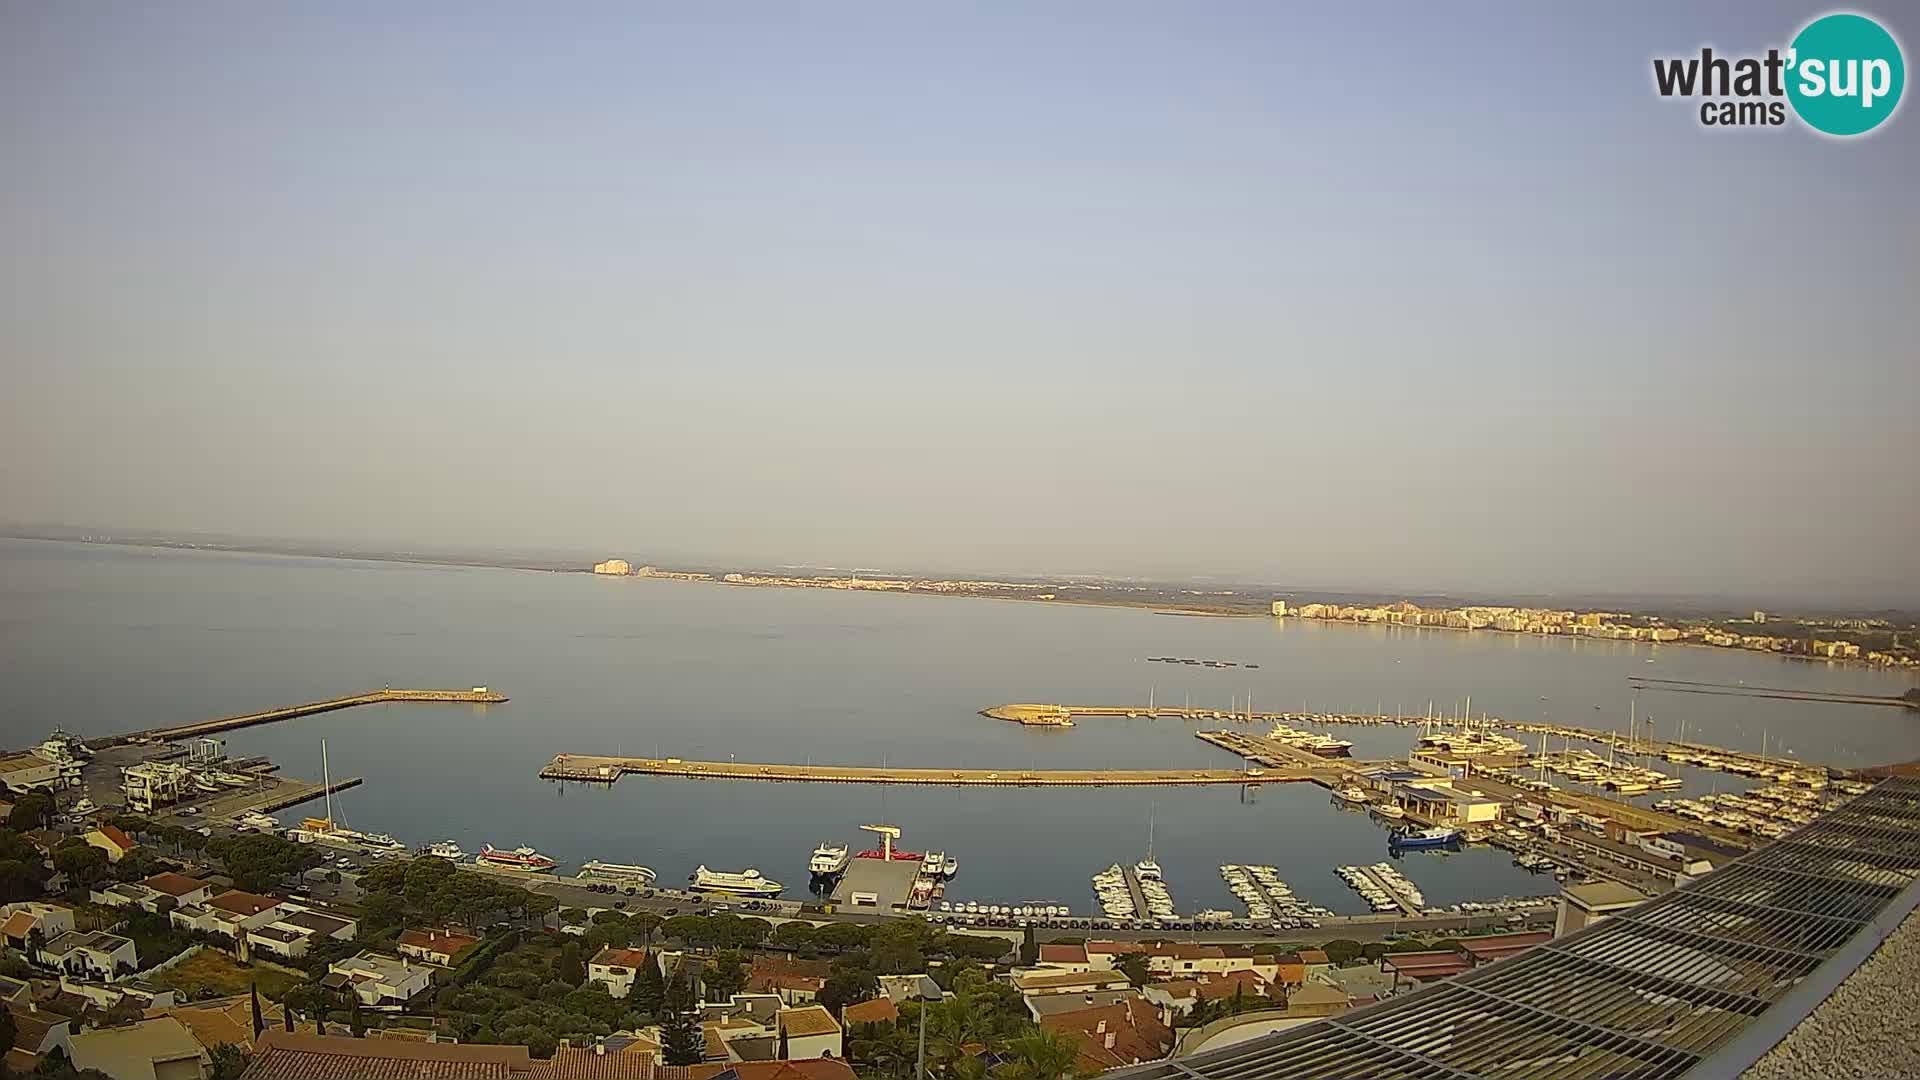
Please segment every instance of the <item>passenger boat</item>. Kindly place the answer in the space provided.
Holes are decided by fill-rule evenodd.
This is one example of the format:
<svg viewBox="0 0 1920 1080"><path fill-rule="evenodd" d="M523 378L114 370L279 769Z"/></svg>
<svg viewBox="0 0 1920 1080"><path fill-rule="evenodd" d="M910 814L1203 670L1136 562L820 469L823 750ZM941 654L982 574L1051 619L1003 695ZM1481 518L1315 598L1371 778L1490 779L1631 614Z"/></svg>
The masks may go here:
<svg viewBox="0 0 1920 1080"><path fill-rule="evenodd" d="M427 850L427 854L431 856L457 862L465 859L465 853L456 841L449 839L431 844Z"/></svg>
<svg viewBox="0 0 1920 1080"><path fill-rule="evenodd" d="M949 854L943 857L941 871L942 877L951 878L957 874L958 866L957 858Z"/></svg>
<svg viewBox="0 0 1920 1080"><path fill-rule="evenodd" d="M583 864L581 868L582 875L602 878L619 879L642 885L652 885L658 877L652 868L637 864L618 864L594 860Z"/></svg>
<svg viewBox="0 0 1920 1080"><path fill-rule="evenodd" d="M477 864L529 873L544 873L553 871L557 865L556 861L527 846L523 846L510 850L497 849L490 844L485 844L476 859Z"/></svg>
<svg viewBox="0 0 1920 1080"><path fill-rule="evenodd" d="M780 883L763 877L757 869L749 868L736 873L711 870L702 864L690 877L693 889L704 891L721 892L744 896L767 897L776 896L785 889Z"/></svg>
<svg viewBox="0 0 1920 1080"><path fill-rule="evenodd" d="M1392 834L1389 839L1390 846L1396 848L1426 848L1450 846L1458 843L1463 834L1459 829L1444 827L1432 827L1424 829L1404 831Z"/></svg>
<svg viewBox="0 0 1920 1080"><path fill-rule="evenodd" d="M845 844L820 843L813 852L809 864L810 871L815 878L828 878L842 874L847 868L850 862L850 848Z"/></svg>
<svg viewBox="0 0 1920 1080"><path fill-rule="evenodd" d="M1369 798L1366 792L1357 786L1348 785L1335 790L1336 797L1345 802L1352 804L1364 804L1368 802Z"/></svg>

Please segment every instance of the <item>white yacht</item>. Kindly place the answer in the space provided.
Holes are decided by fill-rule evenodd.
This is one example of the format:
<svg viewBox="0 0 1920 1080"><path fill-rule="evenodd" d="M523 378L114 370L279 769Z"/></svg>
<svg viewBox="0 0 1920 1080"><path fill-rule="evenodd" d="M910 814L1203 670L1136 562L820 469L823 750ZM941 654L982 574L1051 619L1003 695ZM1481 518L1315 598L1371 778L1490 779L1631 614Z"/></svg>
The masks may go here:
<svg viewBox="0 0 1920 1080"><path fill-rule="evenodd" d="M829 843L819 844L812 854L809 865L810 872L816 877L823 878L836 876L847 870L851 857L849 845Z"/></svg>
<svg viewBox="0 0 1920 1080"><path fill-rule="evenodd" d="M951 878L957 874L958 866L957 859L953 856L949 854L944 856L941 869L942 877Z"/></svg>
<svg viewBox="0 0 1920 1080"><path fill-rule="evenodd" d="M927 851L923 857L921 873L925 875L936 876L942 873L945 857L943 852L935 851Z"/></svg>
<svg viewBox="0 0 1920 1080"><path fill-rule="evenodd" d="M427 853L431 856L459 862L465 859L466 855L457 842L450 839L431 844Z"/></svg>

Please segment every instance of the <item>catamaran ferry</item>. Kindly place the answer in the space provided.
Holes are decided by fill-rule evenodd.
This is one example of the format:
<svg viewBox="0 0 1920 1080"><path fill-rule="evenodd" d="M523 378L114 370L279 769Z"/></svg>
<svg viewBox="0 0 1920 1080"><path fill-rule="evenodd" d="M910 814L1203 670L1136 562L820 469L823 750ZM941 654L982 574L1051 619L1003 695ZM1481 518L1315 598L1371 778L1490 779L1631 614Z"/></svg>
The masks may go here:
<svg viewBox="0 0 1920 1080"><path fill-rule="evenodd" d="M773 897L785 890L781 883L763 877L759 871L751 868L735 873L710 870L701 864L690 878L694 890L722 892L745 896L762 897Z"/></svg>
<svg viewBox="0 0 1920 1080"><path fill-rule="evenodd" d="M521 846L510 851L495 848L490 844L485 844L476 859L476 863L496 868L532 873L544 873L553 871L557 865L556 861L527 846Z"/></svg>
<svg viewBox="0 0 1920 1080"><path fill-rule="evenodd" d="M637 864L623 864L604 862L596 860L582 864L581 875L622 880L642 885L652 885L657 879L657 874L652 868Z"/></svg>

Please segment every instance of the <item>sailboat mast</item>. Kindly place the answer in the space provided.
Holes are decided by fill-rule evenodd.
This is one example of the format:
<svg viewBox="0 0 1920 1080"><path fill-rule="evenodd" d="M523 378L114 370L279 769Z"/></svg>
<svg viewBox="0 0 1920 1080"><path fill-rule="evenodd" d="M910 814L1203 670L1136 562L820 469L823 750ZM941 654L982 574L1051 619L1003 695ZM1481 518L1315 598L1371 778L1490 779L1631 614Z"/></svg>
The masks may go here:
<svg viewBox="0 0 1920 1080"><path fill-rule="evenodd" d="M330 779L330 768L328 758L327 741L323 738L322 742L323 758L323 786L326 800L327 818L329 828L333 828L334 822L332 799L332 787Z"/></svg>

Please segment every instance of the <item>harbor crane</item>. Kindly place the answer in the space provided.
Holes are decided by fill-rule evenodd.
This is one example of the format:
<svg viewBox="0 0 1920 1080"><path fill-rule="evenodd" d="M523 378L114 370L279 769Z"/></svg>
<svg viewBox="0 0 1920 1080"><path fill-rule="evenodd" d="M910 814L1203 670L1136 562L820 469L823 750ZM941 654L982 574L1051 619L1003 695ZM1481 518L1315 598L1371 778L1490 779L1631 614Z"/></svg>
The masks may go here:
<svg viewBox="0 0 1920 1080"><path fill-rule="evenodd" d="M882 857L884 862L891 862L893 842L901 836L902 830L896 826L884 824L866 824L859 826L861 830L871 832L880 836L882 845Z"/></svg>

